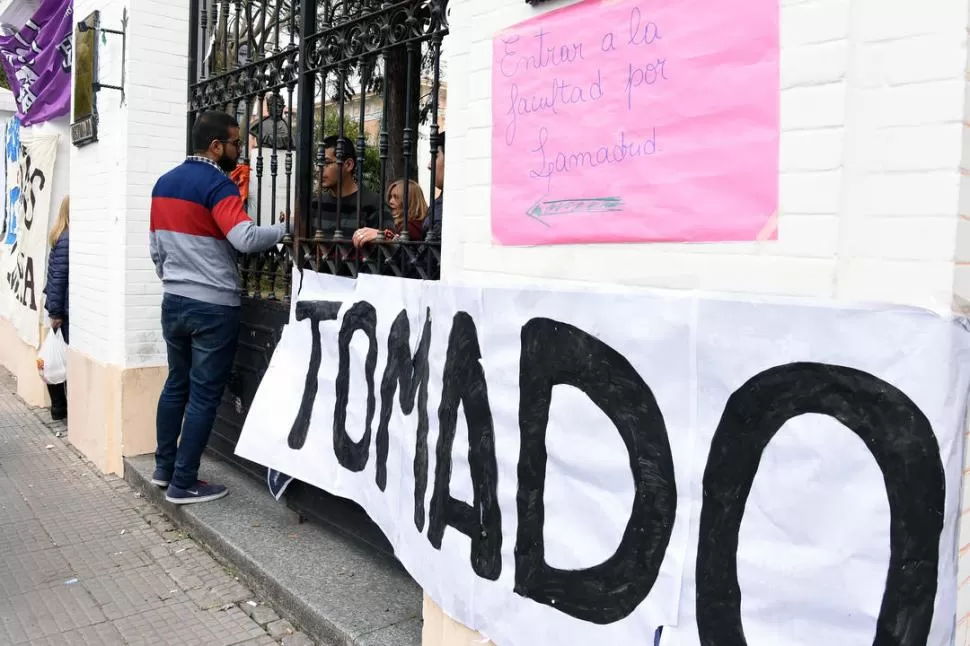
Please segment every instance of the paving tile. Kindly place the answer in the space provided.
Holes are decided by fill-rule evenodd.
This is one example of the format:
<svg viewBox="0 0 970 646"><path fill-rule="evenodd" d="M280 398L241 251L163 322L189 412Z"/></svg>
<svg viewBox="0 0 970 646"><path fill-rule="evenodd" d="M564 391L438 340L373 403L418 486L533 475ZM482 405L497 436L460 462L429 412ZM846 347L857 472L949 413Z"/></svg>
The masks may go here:
<svg viewBox="0 0 970 646"><path fill-rule="evenodd" d="M151 513L142 516L143 520L156 531L160 533L176 529L176 525L163 515L159 513Z"/></svg>
<svg viewBox="0 0 970 646"><path fill-rule="evenodd" d="M167 556L158 558L157 561L164 571L176 581L180 588L187 591L190 597L203 609L207 609L247 600L252 598L251 592L233 577L208 554L191 540L179 541L180 546Z"/></svg>
<svg viewBox="0 0 970 646"><path fill-rule="evenodd" d="M259 605L252 607L248 605L241 606L245 613L253 619L257 623L261 625L265 625L280 619L276 612L271 608L265 605Z"/></svg>
<svg viewBox="0 0 970 646"><path fill-rule="evenodd" d="M267 625L266 629L270 636L275 639L279 639L287 635L291 635L297 632L290 622L282 618L281 620L275 621Z"/></svg>
<svg viewBox="0 0 970 646"><path fill-rule="evenodd" d="M264 636L254 638L231 645L234 646L278 646L278 642L267 635L262 635Z"/></svg>
<svg viewBox="0 0 970 646"><path fill-rule="evenodd" d="M52 517L73 516L98 508L99 514L107 523L109 519L116 522L126 519L130 522L139 517L130 508L122 506L116 493L108 487L88 486L79 486L75 491L67 491L51 487L46 484L18 483L23 499L38 518Z"/></svg>
<svg viewBox="0 0 970 646"><path fill-rule="evenodd" d="M282 638L281 643L282 646L315 646L312 640L303 633L295 633L292 635L286 636Z"/></svg>
<svg viewBox="0 0 970 646"><path fill-rule="evenodd" d="M220 608L231 603L238 603L251 599L253 595L245 586L233 580L228 580L211 587L204 587L188 590L186 594L200 609L207 610L215 608Z"/></svg>
<svg viewBox="0 0 970 646"><path fill-rule="evenodd" d="M271 646L278 642L259 623L271 622L278 634L293 629L269 607L261 604L253 619L237 605L254 597L252 593L156 508L117 476L103 476L53 433L65 427L46 418L46 411L29 409L13 393L15 385L6 370L0 369L0 646L136 646L140 645Z"/></svg>
<svg viewBox="0 0 970 646"><path fill-rule="evenodd" d="M113 498L114 491L108 484L104 482L84 464L79 462L74 463L63 470L57 462L39 466L34 463L32 472L14 477L15 484L23 493L31 490L40 494L62 499L68 498L81 499L94 495L106 499ZM50 469L62 469L56 473L51 473ZM63 454L59 452L52 455L56 457Z"/></svg>
<svg viewBox="0 0 970 646"><path fill-rule="evenodd" d="M96 577L107 573L120 572L152 564L152 560L144 547L135 542L129 541L107 541L103 542L88 542L81 544L58 547L60 554L66 558L78 576L87 577Z"/></svg>
<svg viewBox="0 0 970 646"><path fill-rule="evenodd" d="M80 585L62 585L32 591L22 595L0 598L0 644L17 644L34 639L48 637L69 631L103 622L106 618L86 591Z"/></svg>
<svg viewBox="0 0 970 646"><path fill-rule="evenodd" d="M7 549L0 551L0 592L6 599L35 590L60 585L75 577L74 571L66 559L53 546L41 551L24 551Z"/></svg>
<svg viewBox="0 0 970 646"><path fill-rule="evenodd" d="M153 564L146 566L83 580L82 585L90 593L108 619L114 620L187 600L186 594L178 588L173 580Z"/></svg>
<svg viewBox="0 0 970 646"><path fill-rule="evenodd" d="M130 646L156 646L160 644L178 644L182 646L229 646L266 634L263 630L238 609L226 611L202 611L189 602L169 605L120 619L113 623Z"/></svg>
<svg viewBox="0 0 970 646"><path fill-rule="evenodd" d="M44 455L48 450L45 446L50 443L43 439L24 439L5 435L12 429L6 426L0 433L0 460L5 465L5 473L20 472L31 459L40 462L50 460ZM6 468L8 466L13 469Z"/></svg>
<svg viewBox="0 0 970 646"><path fill-rule="evenodd" d="M40 513L36 516L56 544L61 546L76 545L92 542L111 541L120 536L129 541L139 537L149 537L150 529L133 510L127 512L108 510L98 513L74 507L58 513L54 512Z"/></svg>
<svg viewBox="0 0 970 646"><path fill-rule="evenodd" d="M6 474L17 477L37 473L57 467L69 467L80 463L79 459L63 446L63 440L48 435L46 431L41 429L30 429L25 432L25 428L5 427L0 435L0 461Z"/></svg>
<svg viewBox="0 0 970 646"><path fill-rule="evenodd" d="M23 643L27 646L125 646L125 642L120 634L111 623L107 622L68 631L47 637L33 639Z"/></svg>
<svg viewBox="0 0 970 646"><path fill-rule="evenodd" d="M28 519L34 519L35 515L26 502L20 495L18 491L12 494L8 493L0 499L0 525L22 521ZM14 488L10 485L0 485L4 491L10 492Z"/></svg>
<svg viewBox="0 0 970 646"><path fill-rule="evenodd" d="M210 626L213 620L220 631L224 631L227 636L232 636L238 634L246 634L248 639L265 636L267 632L236 606L223 610L213 610L203 611ZM227 645L237 643L234 641L223 641Z"/></svg>
<svg viewBox="0 0 970 646"><path fill-rule="evenodd" d="M32 517L28 517L5 523L0 523L0 546L17 546L17 551L30 552L49 549L55 546L50 536L39 521Z"/></svg>

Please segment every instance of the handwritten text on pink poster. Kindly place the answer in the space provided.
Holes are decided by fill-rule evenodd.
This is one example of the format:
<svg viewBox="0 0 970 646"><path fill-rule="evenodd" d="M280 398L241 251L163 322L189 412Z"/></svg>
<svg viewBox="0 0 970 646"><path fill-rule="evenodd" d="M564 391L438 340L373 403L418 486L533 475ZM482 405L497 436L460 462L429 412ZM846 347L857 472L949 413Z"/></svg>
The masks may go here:
<svg viewBox="0 0 970 646"><path fill-rule="evenodd" d="M513 245L601 242L670 241L733 241L775 238L769 221L777 210L779 125L779 0L589 0L536 17L498 33L493 42L492 175L492 231L499 243Z"/></svg>

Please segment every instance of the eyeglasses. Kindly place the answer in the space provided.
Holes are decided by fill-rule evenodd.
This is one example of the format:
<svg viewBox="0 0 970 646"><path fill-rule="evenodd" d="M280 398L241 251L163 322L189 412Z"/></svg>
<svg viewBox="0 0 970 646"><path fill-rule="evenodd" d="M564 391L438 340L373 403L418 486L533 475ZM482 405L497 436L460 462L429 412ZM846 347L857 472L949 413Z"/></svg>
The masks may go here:
<svg viewBox="0 0 970 646"><path fill-rule="evenodd" d="M217 140L224 144L230 144L237 148L239 148L241 144L241 140L238 138L230 140L226 139Z"/></svg>

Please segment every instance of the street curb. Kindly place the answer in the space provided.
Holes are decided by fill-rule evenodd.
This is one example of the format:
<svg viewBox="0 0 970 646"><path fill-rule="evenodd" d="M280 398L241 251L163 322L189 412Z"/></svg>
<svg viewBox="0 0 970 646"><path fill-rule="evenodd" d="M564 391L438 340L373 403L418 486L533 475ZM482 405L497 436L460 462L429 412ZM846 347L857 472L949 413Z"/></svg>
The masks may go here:
<svg viewBox="0 0 970 646"><path fill-rule="evenodd" d="M202 472L230 488L230 495L216 502L178 507L164 500L164 491L150 483L154 460L151 455L125 458L124 479L197 540L221 562L233 569L242 582L272 603L292 623L323 646L421 646L422 597L420 588L401 570L385 558L313 523L298 523L296 514L274 499L255 480L208 456L203 458Z"/></svg>

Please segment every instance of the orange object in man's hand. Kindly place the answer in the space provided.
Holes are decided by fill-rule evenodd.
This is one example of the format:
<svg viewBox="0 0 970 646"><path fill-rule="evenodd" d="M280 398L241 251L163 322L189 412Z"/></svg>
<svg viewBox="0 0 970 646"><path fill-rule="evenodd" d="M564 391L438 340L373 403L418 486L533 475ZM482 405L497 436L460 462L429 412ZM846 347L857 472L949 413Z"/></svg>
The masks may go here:
<svg viewBox="0 0 970 646"><path fill-rule="evenodd" d="M247 164L238 164L234 170L230 173L230 177L239 189L241 197L244 203L247 202L249 190L250 168Z"/></svg>

